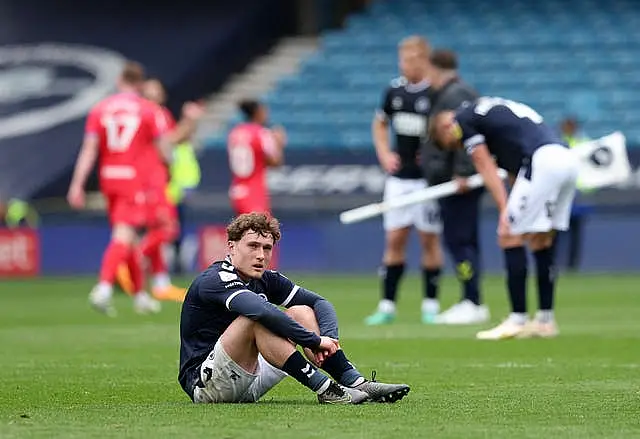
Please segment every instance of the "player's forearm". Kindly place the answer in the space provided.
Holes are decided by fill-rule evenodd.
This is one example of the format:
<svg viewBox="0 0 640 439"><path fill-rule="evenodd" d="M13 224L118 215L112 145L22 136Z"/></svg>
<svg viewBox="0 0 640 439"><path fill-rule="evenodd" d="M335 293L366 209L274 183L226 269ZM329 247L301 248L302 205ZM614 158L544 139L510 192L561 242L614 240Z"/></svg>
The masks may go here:
<svg viewBox="0 0 640 439"><path fill-rule="evenodd" d="M317 347L320 343L320 337L316 334L308 330L295 321L271 303L265 301L258 296L253 294L239 294L233 299L229 305L229 309L259 323L278 336L289 339L298 345L313 349Z"/></svg>
<svg viewBox="0 0 640 439"><path fill-rule="evenodd" d="M175 128L167 137L170 143L176 145L183 142L187 140L192 136L195 131L197 127L197 121L192 119L183 117L178 123Z"/></svg>
<svg viewBox="0 0 640 439"><path fill-rule="evenodd" d="M314 292L307 290L303 288L299 288L295 295L288 306L305 305L311 307L314 311L319 328L321 336L327 336L336 339L338 338L338 321L336 312L334 306L328 301Z"/></svg>
<svg viewBox="0 0 640 439"><path fill-rule="evenodd" d="M93 168L97 159L98 153L97 148L84 144L77 160L72 179L71 185L74 186L84 187L91 171Z"/></svg>
<svg viewBox="0 0 640 439"><path fill-rule="evenodd" d="M372 134L375 148L377 156L380 157L388 154L391 150L388 138L388 128L386 123L378 118L373 120L372 129Z"/></svg>
<svg viewBox="0 0 640 439"><path fill-rule="evenodd" d="M498 175L496 166L486 167L482 169L478 169L482 176L486 186L493 198L500 213L506 209L507 201L507 194L503 182Z"/></svg>
<svg viewBox="0 0 640 439"><path fill-rule="evenodd" d="M283 151L284 145L277 144L274 149L272 153L266 156L266 164L270 167L277 167L282 165L284 161L284 153Z"/></svg>

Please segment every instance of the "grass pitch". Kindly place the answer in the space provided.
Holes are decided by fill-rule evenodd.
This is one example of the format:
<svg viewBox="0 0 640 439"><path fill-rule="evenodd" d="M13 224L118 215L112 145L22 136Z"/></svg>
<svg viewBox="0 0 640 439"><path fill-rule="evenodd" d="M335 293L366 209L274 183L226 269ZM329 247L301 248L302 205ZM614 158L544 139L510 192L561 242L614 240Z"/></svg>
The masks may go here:
<svg viewBox="0 0 640 439"><path fill-rule="evenodd" d="M196 406L190 402L177 383L179 305L167 303L159 316L137 317L125 295L117 298L119 317L111 320L88 309L86 298L94 279L48 279L0 282L0 438L262 438L365 438L369 439L418 438L639 438L640 430L640 276L564 276L560 282L557 314L562 336L553 340L476 341L473 337L478 327L429 327L419 323L420 282L416 277L404 280L397 324L373 329L362 325L363 318L374 309L377 298L377 280L373 277L290 277L329 298L336 306L340 318L342 344L349 357L365 375L375 368L381 381L406 382L413 387L408 397L395 405L319 406L313 394L288 378L258 404ZM503 280L489 277L484 284L494 323L504 316L507 309ZM442 299L447 306L456 299L459 291L453 279L445 280ZM535 289L530 289L530 305L535 305Z"/></svg>

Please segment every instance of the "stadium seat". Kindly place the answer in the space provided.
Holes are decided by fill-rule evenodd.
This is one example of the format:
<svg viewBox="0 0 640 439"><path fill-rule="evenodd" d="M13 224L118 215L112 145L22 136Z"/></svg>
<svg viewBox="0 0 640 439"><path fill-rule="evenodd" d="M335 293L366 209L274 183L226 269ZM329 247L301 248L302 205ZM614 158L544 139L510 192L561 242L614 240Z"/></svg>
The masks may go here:
<svg viewBox="0 0 640 439"><path fill-rule="evenodd" d="M271 108L273 120L288 127L292 149L313 146L371 148L370 120L385 87L398 72L396 54L398 40L416 32L426 36L435 47L447 47L457 51L460 58L461 74L483 94L497 95L524 101L540 111L554 125L568 114L580 117L588 134L592 137L617 130L625 131L631 144L640 144L639 120L633 115L640 104L640 94L633 92L640 67L640 23L639 4L630 0L603 2L592 0L570 0L558 1L496 0L489 2L466 0L377 0L361 13L349 16L343 29L328 31L321 37L320 50L303 62L301 69L296 75L282 79L266 99ZM210 146L220 145L219 141L211 141Z"/></svg>

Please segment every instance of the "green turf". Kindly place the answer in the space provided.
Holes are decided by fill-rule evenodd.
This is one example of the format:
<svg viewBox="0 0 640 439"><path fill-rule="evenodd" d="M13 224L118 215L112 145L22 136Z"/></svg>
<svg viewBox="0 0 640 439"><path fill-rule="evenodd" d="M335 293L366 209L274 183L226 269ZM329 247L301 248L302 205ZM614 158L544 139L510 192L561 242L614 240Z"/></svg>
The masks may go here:
<svg viewBox="0 0 640 439"><path fill-rule="evenodd" d="M562 334L555 340L474 341L475 327L428 327L419 324L419 280L411 277L404 282L398 323L384 328L367 328L361 323L378 299L376 278L303 276L297 280L329 297L336 305L341 322L342 345L350 358L365 374L376 368L379 380L408 382L413 388L408 397L395 405L319 406L313 394L288 379L257 404L194 406L177 384L179 305L167 304L160 316L142 317L134 315L127 297L118 297L119 317L112 320L92 312L85 301L93 279L50 279L0 283L0 438L256 438L466 438L640 438L640 320L638 312L640 278L631 276L586 276L561 279L558 318ZM507 312L502 280L493 277L484 283L495 322ZM447 306L458 294L454 280L447 279L443 288Z"/></svg>

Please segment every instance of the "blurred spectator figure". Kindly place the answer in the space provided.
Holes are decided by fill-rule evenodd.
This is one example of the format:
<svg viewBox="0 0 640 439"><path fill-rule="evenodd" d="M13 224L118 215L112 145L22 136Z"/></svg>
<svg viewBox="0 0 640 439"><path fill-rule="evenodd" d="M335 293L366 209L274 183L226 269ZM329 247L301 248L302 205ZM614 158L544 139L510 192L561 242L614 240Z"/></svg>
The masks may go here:
<svg viewBox="0 0 640 439"><path fill-rule="evenodd" d="M184 232L186 201L199 185L201 177L201 170L192 143L188 140L175 146L173 153L173 161L170 166L170 181L168 187L168 197L177 207L179 221L181 225L179 235L173 244L174 252L174 272L181 273L184 271L181 261L182 247Z"/></svg>
<svg viewBox="0 0 640 439"><path fill-rule="evenodd" d="M579 200L582 198L579 193L574 202L571 214L569 229L567 233L568 239L568 255L567 268L571 271L578 271L582 252L583 235L586 218L592 207ZM563 139L571 149L583 143L592 140L582 133L578 120L574 117L567 117L560 123L560 130ZM588 191L582 190L578 187L581 193L585 193Z"/></svg>
<svg viewBox="0 0 640 439"><path fill-rule="evenodd" d="M25 201L13 198L6 201L0 198L0 226L8 228L26 227L35 228L38 226L39 218L37 212Z"/></svg>
<svg viewBox="0 0 640 439"><path fill-rule="evenodd" d="M173 272L178 273L183 272L181 253L182 244L184 237L186 202L190 195L199 185L201 177L201 172L194 148L190 138L187 138L173 147L172 161L169 165L170 179L167 188L167 195L169 199L176 207L180 226L178 235L172 244L174 252ZM165 108L166 116L172 118L164 106L167 99L165 87L158 78L149 78L143 86L143 96Z"/></svg>

